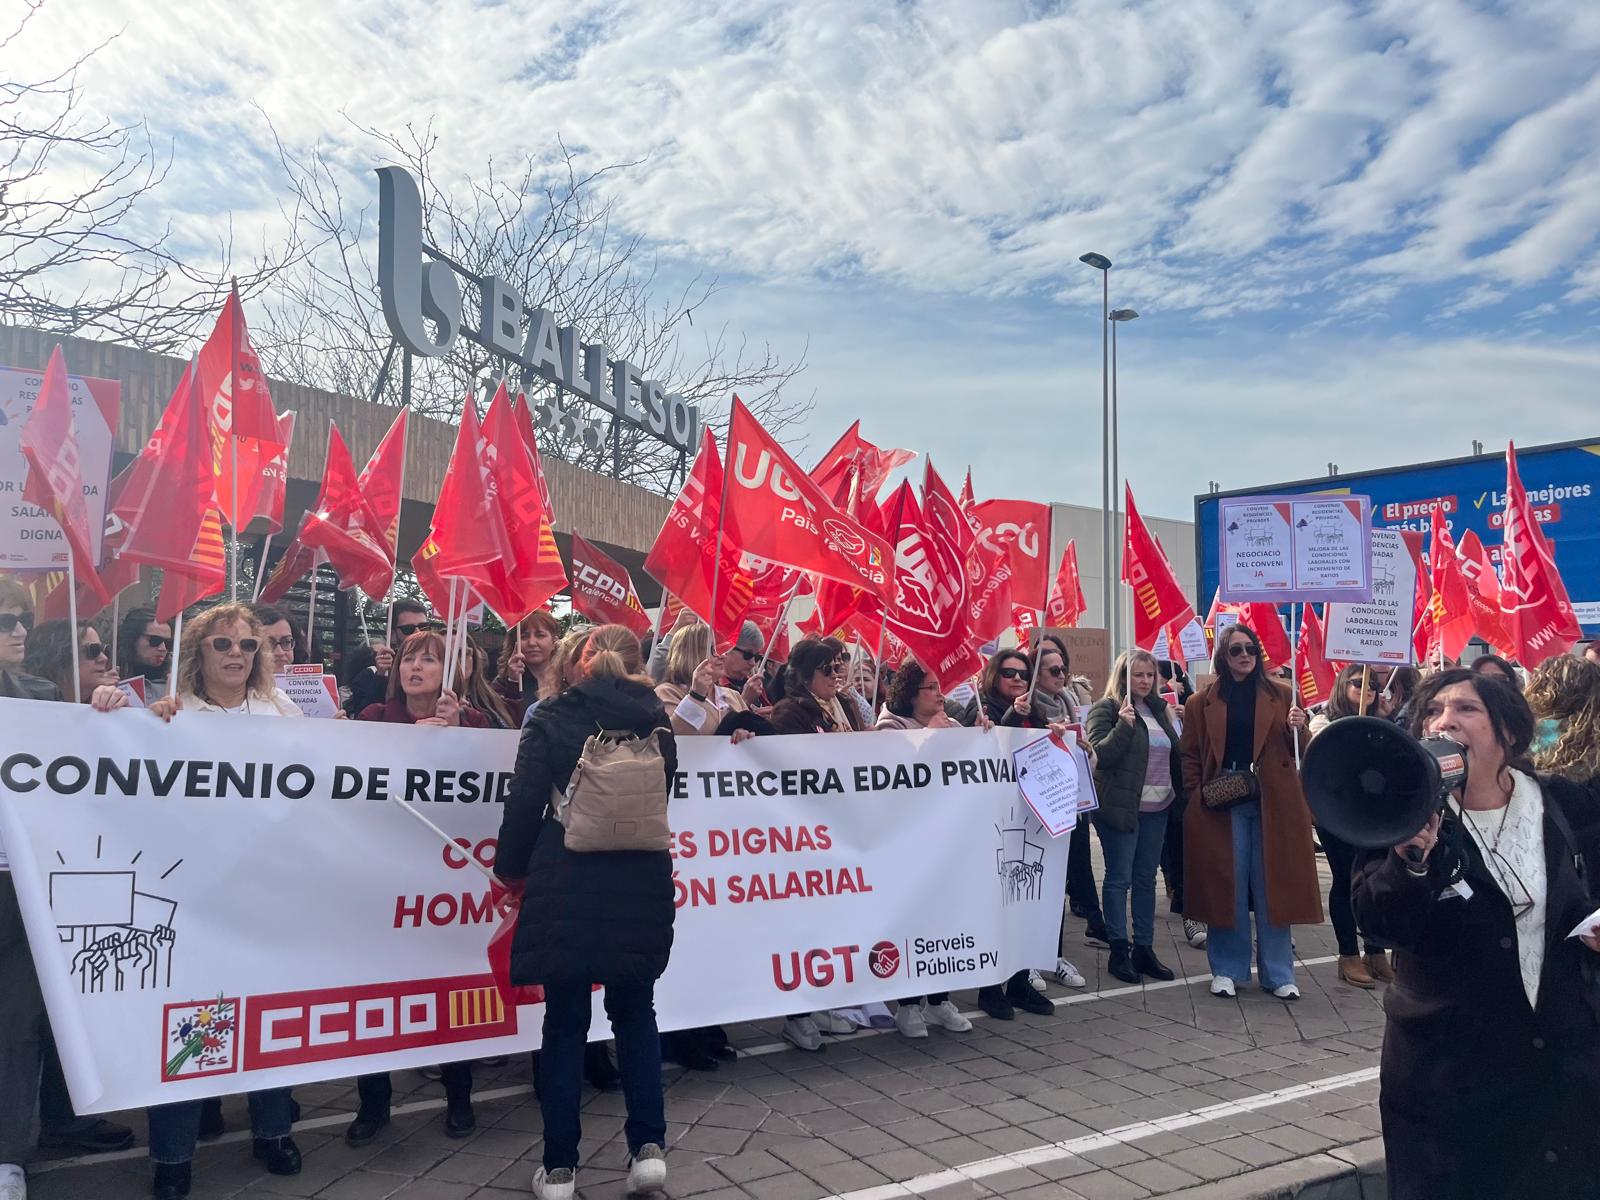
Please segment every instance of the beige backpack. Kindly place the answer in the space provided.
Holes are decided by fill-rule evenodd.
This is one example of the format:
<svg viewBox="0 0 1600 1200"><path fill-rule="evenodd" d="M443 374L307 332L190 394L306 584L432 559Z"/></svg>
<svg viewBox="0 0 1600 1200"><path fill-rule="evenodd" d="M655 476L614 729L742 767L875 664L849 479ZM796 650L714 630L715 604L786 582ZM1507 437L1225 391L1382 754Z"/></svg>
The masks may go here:
<svg viewBox="0 0 1600 1200"><path fill-rule="evenodd" d="M671 847L667 811L668 800L662 739L669 731L659 727L643 738L629 730L599 732L588 737L565 792L553 788L552 807L557 821L564 827L564 847L573 852L666 851Z"/></svg>

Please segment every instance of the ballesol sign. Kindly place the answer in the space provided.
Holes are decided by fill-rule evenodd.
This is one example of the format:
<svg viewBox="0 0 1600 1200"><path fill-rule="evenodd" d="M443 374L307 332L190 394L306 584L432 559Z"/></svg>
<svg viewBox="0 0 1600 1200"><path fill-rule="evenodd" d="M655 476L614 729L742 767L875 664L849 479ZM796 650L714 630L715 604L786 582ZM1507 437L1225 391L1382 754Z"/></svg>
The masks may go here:
<svg viewBox="0 0 1600 1200"><path fill-rule="evenodd" d="M655 380L643 378L640 369L625 358L612 358L604 342L585 343L574 326L560 326L550 309L529 307L526 299L510 281L494 275L475 277L461 270L424 242L420 192L414 178L403 167L377 167L380 187L378 276L383 312L392 335L403 349L425 358L445 355L459 335L493 354L512 361L576 397L592 403L676 449L688 451L698 446L701 424L699 410ZM479 287L480 301L477 326L467 323L458 273Z"/></svg>

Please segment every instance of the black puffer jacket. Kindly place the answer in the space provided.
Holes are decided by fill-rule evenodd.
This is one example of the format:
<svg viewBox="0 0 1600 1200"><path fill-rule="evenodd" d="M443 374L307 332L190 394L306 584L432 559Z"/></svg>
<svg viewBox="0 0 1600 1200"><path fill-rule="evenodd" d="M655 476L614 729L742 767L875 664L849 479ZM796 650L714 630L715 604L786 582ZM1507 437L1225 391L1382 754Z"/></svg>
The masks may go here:
<svg viewBox="0 0 1600 1200"><path fill-rule="evenodd" d="M588 680L539 705L522 732L513 784L503 814L497 853L497 872L509 881L527 877L523 906L512 946L511 973L513 983L639 983L658 979L666 969L672 944L675 911L669 852L570 853L564 846L563 829L549 812L553 786L565 789L588 737L598 731L628 729L643 736L664 727L665 784L669 787L678 762L668 719L652 689L628 679Z"/></svg>

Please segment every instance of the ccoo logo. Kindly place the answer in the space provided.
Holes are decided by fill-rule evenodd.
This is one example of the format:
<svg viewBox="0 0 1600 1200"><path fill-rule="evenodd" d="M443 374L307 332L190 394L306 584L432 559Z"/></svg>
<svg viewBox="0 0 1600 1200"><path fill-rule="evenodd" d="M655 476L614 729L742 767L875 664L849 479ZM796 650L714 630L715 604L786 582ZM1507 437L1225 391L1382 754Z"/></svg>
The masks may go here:
<svg viewBox="0 0 1600 1200"><path fill-rule="evenodd" d="M896 974L900 966L901 950L895 943L886 940L876 943L870 950L868 956L868 965L874 977L885 980Z"/></svg>

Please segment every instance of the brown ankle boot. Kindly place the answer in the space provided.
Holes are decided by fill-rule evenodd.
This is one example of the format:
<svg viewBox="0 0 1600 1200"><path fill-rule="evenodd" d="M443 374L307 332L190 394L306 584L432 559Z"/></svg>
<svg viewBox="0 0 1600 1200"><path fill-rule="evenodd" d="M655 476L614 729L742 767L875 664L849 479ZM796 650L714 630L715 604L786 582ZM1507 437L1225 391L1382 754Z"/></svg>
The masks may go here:
<svg viewBox="0 0 1600 1200"><path fill-rule="evenodd" d="M1340 956L1338 960L1338 973L1341 980L1353 986L1364 989L1371 989L1375 987L1374 979L1360 955Z"/></svg>
<svg viewBox="0 0 1600 1200"><path fill-rule="evenodd" d="M1387 951L1368 952L1364 960L1367 971L1373 979L1387 983L1395 981L1395 974Z"/></svg>

